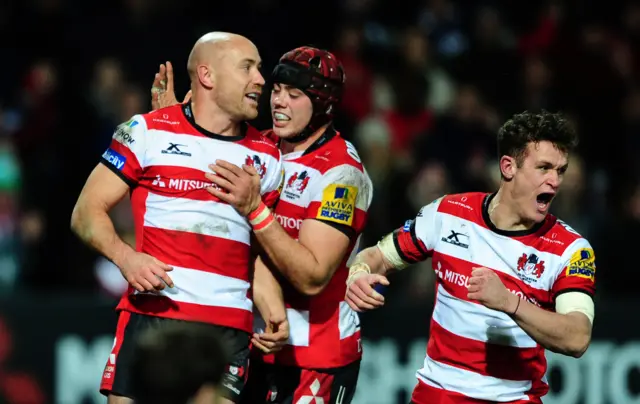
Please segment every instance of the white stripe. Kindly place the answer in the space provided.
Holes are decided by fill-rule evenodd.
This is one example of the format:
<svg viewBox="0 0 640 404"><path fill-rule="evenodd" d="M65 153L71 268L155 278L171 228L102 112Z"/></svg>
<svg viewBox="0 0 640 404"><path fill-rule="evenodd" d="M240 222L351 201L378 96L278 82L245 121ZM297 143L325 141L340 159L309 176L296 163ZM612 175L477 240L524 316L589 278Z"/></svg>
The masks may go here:
<svg viewBox="0 0 640 404"><path fill-rule="evenodd" d="M250 227L246 219L240 216L232 206L212 201L201 201L184 198L168 197L149 192L146 202L146 209L144 217L144 225L155 228L181 231L218 237L243 243L248 245L250 241Z"/></svg>
<svg viewBox="0 0 640 404"><path fill-rule="evenodd" d="M303 310L296 310L291 308L287 308L286 311L290 332L289 339L287 342L288 345L299 346L309 346L310 330L309 311ZM257 333L262 333L267 328L264 320L256 310L254 313L253 331Z"/></svg>
<svg viewBox="0 0 640 404"><path fill-rule="evenodd" d="M153 138L152 142L148 143L145 152L145 166L169 166L184 167L211 173L209 165L215 163L215 159L223 159L238 166L244 164L247 156L258 155L267 168L266 175L262 180L261 192L265 192L269 189L277 187L281 172L278 159L270 154L258 151L237 143L205 137L200 137L154 129L150 129L147 134ZM179 144L180 151L191 154L191 156L174 154L163 154L162 151L169 147L170 143Z"/></svg>
<svg viewBox="0 0 640 404"><path fill-rule="evenodd" d="M168 297L175 301L209 306L233 308L252 311L252 301L246 296L250 285L248 282L218 274L206 272L198 270L174 266L172 271L168 272L168 274L174 282L174 288L166 288L161 291L153 293Z"/></svg>
<svg viewBox="0 0 640 404"><path fill-rule="evenodd" d="M488 267L519 279L522 273L517 270L518 259L524 254L536 254L540 261L544 261L544 271L539 279L525 282L533 288L545 291L550 290L557 275L563 268L563 261L561 256L536 249L512 238L500 235L471 221L448 214L440 212L441 226L440 239L436 240L436 251L449 256L474 263L478 266ZM466 248L443 241L442 238L446 238L452 230L465 236L459 236L460 241L469 246Z"/></svg>
<svg viewBox="0 0 640 404"><path fill-rule="evenodd" d="M489 309L482 305L459 299L449 294L439 283L437 298L432 317L438 324L448 331L459 336L477 341L521 348L537 348L537 343L520 328L507 314Z"/></svg>
<svg viewBox="0 0 640 404"><path fill-rule="evenodd" d="M349 337L353 335L360 330L360 322L358 314L353 310L350 307L346 301L341 301L339 304L339 326L340 338L341 340Z"/></svg>
<svg viewBox="0 0 640 404"><path fill-rule="evenodd" d="M314 188L314 184L319 184L322 180L322 175L317 169L295 162L286 160L288 155L285 155L283 163L285 171L285 175L284 186L280 198L291 204L304 208L308 207L312 199L312 196L318 191ZM288 186L288 181L296 172L299 176L304 171L306 171L310 179L308 184L302 193L301 193L295 189L295 184L291 187Z"/></svg>
<svg viewBox="0 0 640 404"><path fill-rule="evenodd" d="M532 381L514 381L501 379L482 375L452 366L437 362L426 356L424 363L423 368L417 371L416 376L421 381L430 386L459 394L476 399L503 402L530 399L524 392L531 389Z"/></svg>

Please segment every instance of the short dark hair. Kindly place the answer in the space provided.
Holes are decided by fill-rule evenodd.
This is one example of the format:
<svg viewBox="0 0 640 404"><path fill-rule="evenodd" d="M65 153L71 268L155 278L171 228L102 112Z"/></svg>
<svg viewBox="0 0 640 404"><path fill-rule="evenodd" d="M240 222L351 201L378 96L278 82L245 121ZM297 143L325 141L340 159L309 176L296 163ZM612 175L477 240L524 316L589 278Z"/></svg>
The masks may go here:
<svg viewBox="0 0 640 404"><path fill-rule="evenodd" d="M532 142L537 143L543 141L548 141L552 143L560 150L564 152L570 152L574 150L578 143L578 138L575 130L572 124L560 113L551 113L543 110L539 113L534 113L526 111L515 115L510 119L499 129L497 138L498 150L498 159L505 155L515 158L518 165L521 165L523 160L526 155L528 144Z"/></svg>
<svg viewBox="0 0 640 404"><path fill-rule="evenodd" d="M182 322L172 322L161 327L147 330L137 338L131 371L131 384L136 404L185 404L196 395L199 389L205 385L219 386L228 363L224 346L215 329L205 324Z"/></svg>

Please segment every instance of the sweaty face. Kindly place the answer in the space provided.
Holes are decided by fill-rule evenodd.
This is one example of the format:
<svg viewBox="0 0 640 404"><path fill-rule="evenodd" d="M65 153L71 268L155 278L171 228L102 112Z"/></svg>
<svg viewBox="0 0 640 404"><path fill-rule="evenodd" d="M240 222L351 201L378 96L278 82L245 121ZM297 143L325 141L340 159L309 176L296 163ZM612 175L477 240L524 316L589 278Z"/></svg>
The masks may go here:
<svg viewBox="0 0 640 404"><path fill-rule="evenodd" d="M521 166L517 168L513 180L512 195L518 203L522 219L529 220L537 223L543 221L549 211L550 205L558 190L568 166L567 153L561 151L548 141L544 141L537 143L530 143L527 148L527 152Z"/></svg>
<svg viewBox="0 0 640 404"><path fill-rule="evenodd" d="M271 111L273 123L273 130L276 135L281 138L289 138L300 134L309 123L311 119L313 108L310 98L299 89L286 85L275 83L271 95Z"/></svg>
<svg viewBox="0 0 640 404"><path fill-rule="evenodd" d="M229 46L227 51L216 63L214 67L215 75L214 98L219 107L237 120L251 120L256 118L258 114L258 101L265 81L259 70L261 66L261 60L257 49L251 42L243 41Z"/></svg>

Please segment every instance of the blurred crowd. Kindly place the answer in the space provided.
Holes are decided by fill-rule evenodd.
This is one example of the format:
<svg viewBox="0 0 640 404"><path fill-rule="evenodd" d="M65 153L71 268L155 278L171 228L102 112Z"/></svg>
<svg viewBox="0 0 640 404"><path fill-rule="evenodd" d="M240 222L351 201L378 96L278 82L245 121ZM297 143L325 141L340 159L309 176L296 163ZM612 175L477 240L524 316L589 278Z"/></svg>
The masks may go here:
<svg viewBox="0 0 640 404"><path fill-rule="evenodd" d="M244 34L256 43L264 60L266 78L280 55L293 47L309 44L331 49L343 62L347 76L347 88L336 125L343 135L357 146L376 188L364 241L368 246L415 214L421 206L446 193L495 190L500 180L496 152L496 130L510 115L526 110L564 111L575 125L582 139L577 153L572 156L562 189L551 210L593 243L598 261L599 296L631 296L640 278L633 252L640 228L640 140L640 2L413 0L329 0L318 3L280 0L237 0L233 2L148 0L85 2L77 0L32 0L0 3L0 38L4 41L0 85L0 294L23 289L43 293L65 290L99 291L109 298L119 294L123 286L116 268L80 244L68 231L71 209L86 177L99 160L116 125L150 109L149 89L159 64L171 59L175 67L179 99L187 90L186 58L195 40L207 31L225 30ZM390 305L428 305L433 299L433 273L424 265L392 278ZM134 243L131 215L126 199L112 212L115 225L125 240ZM256 127L269 127L268 94L265 90Z"/></svg>

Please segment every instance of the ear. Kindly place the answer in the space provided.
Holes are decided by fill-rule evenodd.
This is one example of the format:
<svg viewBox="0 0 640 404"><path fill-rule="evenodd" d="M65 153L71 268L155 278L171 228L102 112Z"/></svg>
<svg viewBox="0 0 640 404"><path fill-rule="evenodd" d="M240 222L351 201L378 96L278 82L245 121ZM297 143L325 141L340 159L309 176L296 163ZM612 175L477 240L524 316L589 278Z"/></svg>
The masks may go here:
<svg viewBox="0 0 640 404"><path fill-rule="evenodd" d="M500 168L503 178L507 181L512 180L515 175L517 171L517 163L515 158L508 156L502 156L499 163Z"/></svg>
<svg viewBox="0 0 640 404"><path fill-rule="evenodd" d="M197 65L197 72L198 78L200 82L205 88L209 89L213 88L215 80L214 76L213 71L209 66L205 65Z"/></svg>

